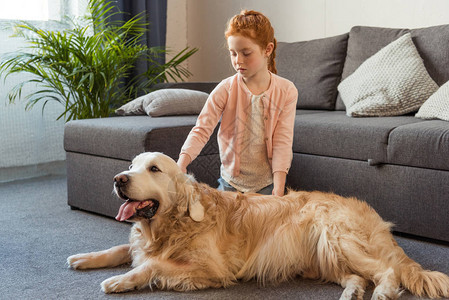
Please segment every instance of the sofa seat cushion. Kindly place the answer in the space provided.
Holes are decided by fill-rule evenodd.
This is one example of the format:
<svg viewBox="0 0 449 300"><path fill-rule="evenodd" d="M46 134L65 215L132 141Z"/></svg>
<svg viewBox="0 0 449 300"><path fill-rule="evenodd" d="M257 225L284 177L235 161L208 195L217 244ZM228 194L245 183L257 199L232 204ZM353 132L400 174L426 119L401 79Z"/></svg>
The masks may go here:
<svg viewBox="0 0 449 300"><path fill-rule="evenodd" d="M367 117L361 118L353 118L346 116L345 111L334 111L330 112L298 115L295 120L293 152L358 160L368 161L373 164L383 163L387 163L387 150L388 138L391 131L399 126L422 122L422 120L410 116L406 116L371 118Z"/></svg>
<svg viewBox="0 0 449 300"><path fill-rule="evenodd" d="M433 120L400 126L396 128L391 132L388 143L388 162L392 164L444 170L449 170L449 122L437 120Z"/></svg>
<svg viewBox="0 0 449 300"><path fill-rule="evenodd" d="M301 109L297 109L296 112L296 116L298 117L300 115L310 114L323 113L323 110L315 110Z"/></svg>
<svg viewBox="0 0 449 300"><path fill-rule="evenodd" d="M154 118L147 116L124 116L122 117L115 117L95 119L90 119L71 121L66 124L64 136L64 147L66 151L88 154L118 159L131 160L138 154L147 151L156 151L165 153L173 158L177 158L183 143L191 129L195 124L197 116L171 116ZM202 154L218 154L218 148L215 133L203 150Z"/></svg>

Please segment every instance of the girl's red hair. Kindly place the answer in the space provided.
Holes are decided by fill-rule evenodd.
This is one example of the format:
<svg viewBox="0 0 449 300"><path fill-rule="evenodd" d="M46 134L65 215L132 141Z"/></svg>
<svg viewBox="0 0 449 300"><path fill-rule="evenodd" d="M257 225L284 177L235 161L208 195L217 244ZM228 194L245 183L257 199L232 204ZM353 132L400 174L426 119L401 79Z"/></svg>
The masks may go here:
<svg viewBox="0 0 449 300"><path fill-rule="evenodd" d="M249 38L259 45L262 49L266 49L269 43L273 43L274 47L272 53L269 58L268 65L268 70L275 74L277 73L275 61L277 42L274 36L274 30L268 18L261 13L251 10L242 10L240 14L236 15L229 21L225 34L226 40L229 36L236 35L240 35Z"/></svg>

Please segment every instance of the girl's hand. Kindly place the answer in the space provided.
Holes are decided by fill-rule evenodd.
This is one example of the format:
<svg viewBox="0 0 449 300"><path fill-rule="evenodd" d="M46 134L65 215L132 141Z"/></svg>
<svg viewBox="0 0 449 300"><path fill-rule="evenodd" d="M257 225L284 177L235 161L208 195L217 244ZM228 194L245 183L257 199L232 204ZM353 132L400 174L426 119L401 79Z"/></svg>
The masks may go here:
<svg viewBox="0 0 449 300"><path fill-rule="evenodd" d="M277 196L283 196L284 194L284 188L280 189L276 189L276 186L273 190L272 195Z"/></svg>
<svg viewBox="0 0 449 300"><path fill-rule="evenodd" d="M187 173L186 167L190 164L191 160L189 155L185 154L181 154L177 162L177 164L183 173Z"/></svg>
<svg viewBox="0 0 449 300"><path fill-rule="evenodd" d="M278 171L279 172L274 172L273 177L273 184L274 186L272 194L276 196L284 196L285 184L287 173Z"/></svg>
<svg viewBox="0 0 449 300"><path fill-rule="evenodd" d="M187 171L186 167L184 167L178 164L178 165L183 173L186 174L187 172Z"/></svg>

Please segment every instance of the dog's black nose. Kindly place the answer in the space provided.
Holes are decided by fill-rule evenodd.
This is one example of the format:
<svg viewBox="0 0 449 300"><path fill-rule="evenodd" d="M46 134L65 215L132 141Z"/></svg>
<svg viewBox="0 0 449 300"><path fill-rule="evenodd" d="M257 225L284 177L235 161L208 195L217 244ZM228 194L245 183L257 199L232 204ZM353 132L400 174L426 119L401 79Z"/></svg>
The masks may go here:
<svg viewBox="0 0 449 300"><path fill-rule="evenodd" d="M119 174L114 177L114 182L120 186L125 185L127 183L129 179L127 175L123 174Z"/></svg>

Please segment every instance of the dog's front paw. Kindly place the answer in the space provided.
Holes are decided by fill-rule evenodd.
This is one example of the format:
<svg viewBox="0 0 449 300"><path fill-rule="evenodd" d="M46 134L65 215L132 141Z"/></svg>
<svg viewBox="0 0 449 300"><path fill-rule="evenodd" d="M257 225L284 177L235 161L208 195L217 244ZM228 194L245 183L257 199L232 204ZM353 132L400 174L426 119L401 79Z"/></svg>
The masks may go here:
<svg viewBox="0 0 449 300"><path fill-rule="evenodd" d="M139 288L138 287L135 283L129 280L128 279L126 275L117 275L119 276L114 276L105 280L101 283L101 288L104 293L117 293L124 292L132 290Z"/></svg>
<svg viewBox="0 0 449 300"><path fill-rule="evenodd" d="M87 269L92 267L90 262L91 258L91 255L87 254L77 254L75 255L69 256L67 259L67 264L68 264L70 268L77 269Z"/></svg>

